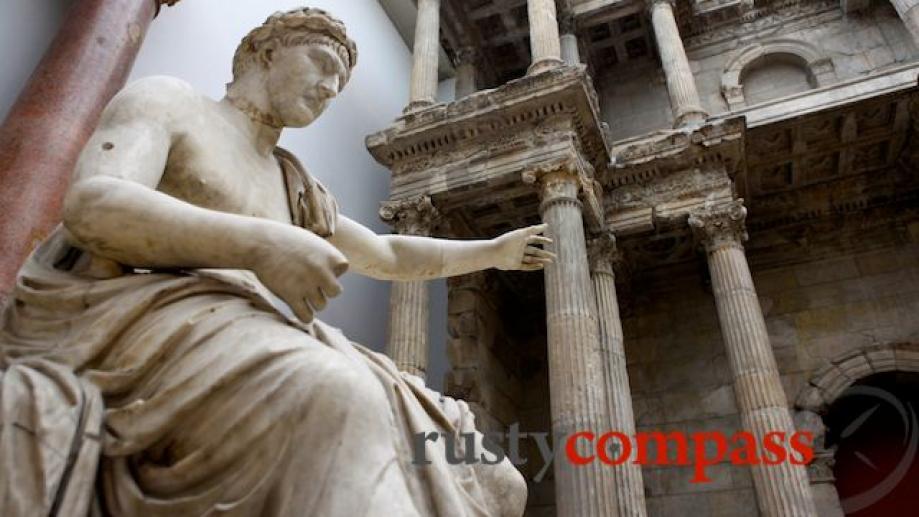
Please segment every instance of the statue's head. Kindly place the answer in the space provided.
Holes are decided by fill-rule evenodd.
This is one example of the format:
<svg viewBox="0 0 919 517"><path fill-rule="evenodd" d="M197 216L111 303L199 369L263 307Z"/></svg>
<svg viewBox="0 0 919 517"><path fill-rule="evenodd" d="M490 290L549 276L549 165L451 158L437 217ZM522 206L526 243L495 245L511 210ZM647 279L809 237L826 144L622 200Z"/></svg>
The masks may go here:
<svg viewBox="0 0 919 517"><path fill-rule="evenodd" d="M241 42L234 57L233 68L234 84L253 74L261 80L253 82L266 89L270 113L265 114L280 125L291 127L304 127L317 118L346 84L357 61L357 46L347 35L344 24L324 11L311 8L303 8L284 12L278 12L269 17L264 24L250 32Z"/></svg>

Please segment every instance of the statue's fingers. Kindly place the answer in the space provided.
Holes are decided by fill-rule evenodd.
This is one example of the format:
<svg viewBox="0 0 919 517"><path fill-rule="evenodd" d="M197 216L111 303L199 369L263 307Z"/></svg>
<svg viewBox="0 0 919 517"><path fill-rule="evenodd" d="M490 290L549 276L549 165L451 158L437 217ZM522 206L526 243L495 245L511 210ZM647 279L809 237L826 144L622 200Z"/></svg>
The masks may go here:
<svg viewBox="0 0 919 517"><path fill-rule="evenodd" d="M520 270L527 271L534 271L541 270L545 267L544 266L543 264L537 264L525 263L521 265Z"/></svg>
<svg viewBox="0 0 919 517"><path fill-rule="evenodd" d="M326 298L333 298L341 294L343 288L337 278L327 275L320 276L319 288Z"/></svg>
<svg viewBox="0 0 919 517"><path fill-rule="evenodd" d="M307 297L308 301L313 308L318 311L324 309L327 303L327 300L320 287L317 287L309 292Z"/></svg>
<svg viewBox="0 0 919 517"><path fill-rule="evenodd" d="M290 307L299 320L305 323L310 323L313 319L313 311L309 304L305 298L299 298L301 299L296 299L292 302L288 302Z"/></svg>
<svg viewBox="0 0 919 517"><path fill-rule="evenodd" d="M526 228L528 234L533 235L539 234L545 232L548 228L548 223L541 223L543 224L534 225Z"/></svg>
<svg viewBox="0 0 919 517"><path fill-rule="evenodd" d="M529 244L539 244L548 245L552 243L553 241L551 238L540 235L532 235L528 237L527 242Z"/></svg>
<svg viewBox="0 0 919 517"><path fill-rule="evenodd" d="M554 253L540 248L532 247L527 247L525 250L525 255L528 255L536 257L548 258L552 259L558 256Z"/></svg>
<svg viewBox="0 0 919 517"><path fill-rule="evenodd" d="M537 263L550 264L555 262L555 257L542 257L530 255L526 255L521 262L532 263Z"/></svg>

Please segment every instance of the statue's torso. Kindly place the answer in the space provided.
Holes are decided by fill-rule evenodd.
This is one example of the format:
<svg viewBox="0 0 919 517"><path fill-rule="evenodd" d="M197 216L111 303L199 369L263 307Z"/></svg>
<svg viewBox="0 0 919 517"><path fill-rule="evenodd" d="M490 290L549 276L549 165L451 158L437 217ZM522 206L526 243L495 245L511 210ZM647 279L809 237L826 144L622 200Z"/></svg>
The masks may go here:
<svg viewBox="0 0 919 517"><path fill-rule="evenodd" d="M271 152L266 157L259 153L244 128L235 126L238 122L228 116L220 104L202 97L174 127L174 137L165 171L158 187L160 191L201 207L244 215L271 219L287 223L291 223L290 210L284 177L278 162Z"/></svg>

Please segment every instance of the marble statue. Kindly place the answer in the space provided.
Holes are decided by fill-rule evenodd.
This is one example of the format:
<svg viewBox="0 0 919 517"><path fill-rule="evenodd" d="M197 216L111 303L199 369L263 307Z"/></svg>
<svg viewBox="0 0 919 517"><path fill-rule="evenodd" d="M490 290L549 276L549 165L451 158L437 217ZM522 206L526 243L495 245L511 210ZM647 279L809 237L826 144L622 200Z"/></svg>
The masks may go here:
<svg viewBox="0 0 919 517"><path fill-rule="evenodd" d="M526 496L524 480L507 460L495 465L453 465L446 461L443 441L426 443L429 466L412 465L411 436L422 431L454 436L475 431L468 406L424 388L419 378L399 373L389 359L352 342L314 317L341 289L337 278L349 269L377 279L414 280L463 274L491 267L507 270L539 270L553 260L543 225L520 229L490 240L458 241L398 235L379 236L340 213L332 195L277 143L284 127L303 127L313 122L348 81L358 54L342 23L320 10L306 8L275 14L244 38L233 60L234 79L222 101L207 99L177 79L158 77L133 82L112 100L80 158L65 202L64 223L37 249L23 267L0 328L0 462L0 513L6 516L56 515L435 516L521 516Z"/></svg>

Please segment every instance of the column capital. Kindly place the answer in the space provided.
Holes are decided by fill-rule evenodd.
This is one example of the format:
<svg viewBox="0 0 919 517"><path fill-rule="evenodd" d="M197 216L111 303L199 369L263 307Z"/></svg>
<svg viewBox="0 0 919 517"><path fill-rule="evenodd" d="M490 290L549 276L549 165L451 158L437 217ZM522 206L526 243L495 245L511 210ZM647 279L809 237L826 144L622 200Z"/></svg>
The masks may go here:
<svg viewBox="0 0 919 517"><path fill-rule="evenodd" d="M743 204L743 199L738 199L725 204L717 206L709 206L693 211L688 218L688 223L696 236L708 250L727 246L742 247L742 243L747 240L748 236L745 225L747 211Z"/></svg>
<svg viewBox="0 0 919 517"><path fill-rule="evenodd" d="M676 1L674 0L648 0L648 10L650 11L659 6L663 7L665 5L671 8L671 9L675 7Z"/></svg>
<svg viewBox="0 0 919 517"><path fill-rule="evenodd" d="M424 195L406 199L383 202L379 211L380 218L392 225L399 234L408 235L427 236L431 235L433 229L440 221L441 215L432 202L429 196Z"/></svg>
<svg viewBox="0 0 919 517"><path fill-rule="evenodd" d="M567 202L576 205L580 209L584 207L578 196L584 187L584 181L578 173L576 167L568 163L558 163L525 170L522 174L522 179L524 183L537 186L541 202L539 210L542 214L550 205Z"/></svg>
<svg viewBox="0 0 919 517"><path fill-rule="evenodd" d="M465 64L469 64L474 65L477 61L480 55L478 48L472 45L464 45L457 48L455 52L455 57L456 65L459 66Z"/></svg>
<svg viewBox="0 0 919 517"><path fill-rule="evenodd" d="M599 232L604 228L604 216L602 206L602 185L592 177L593 167L575 155L571 155L524 170L521 176L524 183L536 186L541 203L539 209L541 214L552 205L559 203L567 203L577 206L584 213L588 226L592 231Z"/></svg>
<svg viewBox="0 0 919 517"><path fill-rule="evenodd" d="M613 263L621 260L621 254L619 250L615 236L611 231L603 231L588 238L587 244L588 258L591 272L614 275L614 268Z"/></svg>
<svg viewBox="0 0 919 517"><path fill-rule="evenodd" d="M560 10L558 14L558 25L560 34L576 34L577 22L574 13L570 10Z"/></svg>

